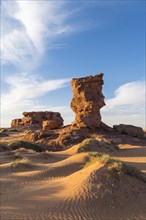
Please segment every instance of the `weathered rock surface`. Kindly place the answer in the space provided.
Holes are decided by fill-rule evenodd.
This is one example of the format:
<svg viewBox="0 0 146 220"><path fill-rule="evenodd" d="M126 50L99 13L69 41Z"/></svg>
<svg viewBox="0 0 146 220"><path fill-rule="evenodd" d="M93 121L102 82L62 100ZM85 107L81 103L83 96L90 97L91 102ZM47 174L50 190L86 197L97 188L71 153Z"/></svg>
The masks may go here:
<svg viewBox="0 0 146 220"><path fill-rule="evenodd" d="M19 126L20 125L22 125L22 119L13 119L11 123L11 127L15 128Z"/></svg>
<svg viewBox="0 0 146 220"><path fill-rule="evenodd" d="M94 76L90 76L83 78L76 78L72 79L71 83L72 87L73 97L71 103L71 107L75 114L75 119L73 123L72 122L72 126L80 128L84 127L93 128L100 127L101 123L101 119L100 110L105 104L104 99L104 97L102 93L103 78L103 74L102 73Z"/></svg>
<svg viewBox="0 0 146 220"><path fill-rule="evenodd" d="M47 120L42 122L42 124L43 130L47 131L48 130L56 129L62 126L63 124L63 120L59 119L60 120L55 119L57 120Z"/></svg>
<svg viewBox="0 0 146 220"><path fill-rule="evenodd" d="M24 137L24 141L25 140L32 142L36 142L39 138L39 132L35 131L34 132L26 134Z"/></svg>
<svg viewBox="0 0 146 220"><path fill-rule="evenodd" d="M46 111L44 112L23 112L23 116L25 116L21 119L16 119L12 120L11 127L15 128L19 127L26 128L28 127L33 129L31 130L41 129L43 127L44 131L46 128L47 130L52 129L60 128L63 124L63 118L62 118L60 113L58 112L54 112Z"/></svg>
<svg viewBox="0 0 146 220"><path fill-rule="evenodd" d="M114 130L121 134L125 134L133 137L144 138L144 133L142 128L141 127L137 127L132 125L121 124L119 125L114 125L113 128Z"/></svg>

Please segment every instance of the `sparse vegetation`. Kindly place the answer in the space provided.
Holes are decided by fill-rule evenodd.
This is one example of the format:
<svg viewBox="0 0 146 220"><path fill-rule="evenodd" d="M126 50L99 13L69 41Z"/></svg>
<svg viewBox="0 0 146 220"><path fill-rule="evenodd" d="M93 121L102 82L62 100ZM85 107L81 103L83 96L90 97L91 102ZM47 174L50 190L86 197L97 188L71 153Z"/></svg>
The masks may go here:
<svg viewBox="0 0 146 220"><path fill-rule="evenodd" d="M84 167L85 168L90 166L99 160L95 157L91 157L89 161L87 162L86 163Z"/></svg>
<svg viewBox="0 0 146 220"><path fill-rule="evenodd" d="M7 129L3 128L0 128L0 133L3 132L7 132Z"/></svg>
<svg viewBox="0 0 146 220"><path fill-rule="evenodd" d="M18 151L16 154L15 152L14 158L17 159L23 158L22 157Z"/></svg>
<svg viewBox="0 0 146 220"><path fill-rule="evenodd" d="M98 161L100 163L106 165L108 171L112 172L114 174L119 175L123 173L124 172L123 167L123 163L119 160L117 160L113 158L107 154L99 152L89 152L90 156L90 161L86 163L85 167L87 167L94 163Z"/></svg>
<svg viewBox="0 0 146 220"><path fill-rule="evenodd" d="M38 152L42 152L43 150L43 149L40 145L36 144L26 141L19 140L17 141L10 142L6 144L10 150L15 150L21 148L31 149Z"/></svg>
<svg viewBox="0 0 146 220"><path fill-rule="evenodd" d="M106 166L107 170L113 174L117 175L126 174L137 177L138 178L145 182L146 182L146 179L142 172L134 167L128 165L123 162L112 157L107 154L99 152L89 152L90 156L90 160L85 164L85 168L97 162L104 164Z"/></svg>
<svg viewBox="0 0 146 220"><path fill-rule="evenodd" d="M47 144L49 150L54 151L58 151L63 150L63 146L61 145L57 142L51 140L51 142L50 140Z"/></svg>
<svg viewBox="0 0 146 220"><path fill-rule="evenodd" d="M5 132L0 132L0 137L8 137L9 135Z"/></svg>
<svg viewBox="0 0 146 220"><path fill-rule="evenodd" d="M109 163L107 167L108 171L109 171L117 175L120 175L124 173L125 172L123 163L120 161L115 161L117 160L114 161L113 159L113 161Z"/></svg>
<svg viewBox="0 0 146 220"><path fill-rule="evenodd" d="M27 168L31 166L32 165L31 161L27 158L22 158L20 159L16 159L11 165L12 168L18 168L27 167Z"/></svg>
<svg viewBox="0 0 146 220"><path fill-rule="evenodd" d="M29 134L34 132L31 130L26 130L25 129L24 134Z"/></svg>
<svg viewBox="0 0 146 220"><path fill-rule="evenodd" d="M14 128L11 128L7 131L10 132L19 132L19 130Z"/></svg>
<svg viewBox="0 0 146 220"><path fill-rule="evenodd" d="M97 147L95 146L100 147L106 147L107 149L107 144L102 141L99 141L95 139L91 138L88 138L84 140L78 145L80 145L78 151L78 153L83 152L91 151L89 150L93 148L91 147Z"/></svg>
<svg viewBox="0 0 146 220"><path fill-rule="evenodd" d="M146 182L146 179L142 172L134 167L130 166L121 161L116 159L105 153L94 151L96 152L92 152L92 147L98 146L99 147L106 147L107 149L107 143L102 142L95 139L89 138L82 141L82 142L79 146L78 152L89 152L90 156L90 160L85 164L85 167L87 167L98 161L100 163L104 164L109 172L110 172L117 175L126 174L137 177L138 178L145 182Z"/></svg>

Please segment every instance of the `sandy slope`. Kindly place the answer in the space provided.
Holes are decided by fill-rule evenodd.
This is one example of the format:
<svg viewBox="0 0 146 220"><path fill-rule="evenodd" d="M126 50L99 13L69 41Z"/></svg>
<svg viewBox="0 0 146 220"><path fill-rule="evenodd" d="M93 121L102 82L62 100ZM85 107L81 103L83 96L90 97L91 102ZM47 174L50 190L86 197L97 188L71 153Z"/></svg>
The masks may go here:
<svg viewBox="0 0 146 220"><path fill-rule="evenodd" d="M83 168L89 157L88 153L77 153L78 145L77 145L65 151L52 153L36 153L30 150L18 150L0 153L1 185L1 219L4 220L121 220L145 220L145 196L146 194L145 183L134 177L125 175L118 178L108 173L105 166L102 165L97 162L87 168ZM11 165L18 153L22 156L28 157L32 163L29 167L12 168Z"/></svg>
<svg viewBox="0 0 146 220"><path fill-rule="evenodd" d="M146 175L146 143L144 146L138 145L121 144L119 144L119 148L120 150L118 154L118 157L123 161L132 166L134 166L139 169Z"/></svg>

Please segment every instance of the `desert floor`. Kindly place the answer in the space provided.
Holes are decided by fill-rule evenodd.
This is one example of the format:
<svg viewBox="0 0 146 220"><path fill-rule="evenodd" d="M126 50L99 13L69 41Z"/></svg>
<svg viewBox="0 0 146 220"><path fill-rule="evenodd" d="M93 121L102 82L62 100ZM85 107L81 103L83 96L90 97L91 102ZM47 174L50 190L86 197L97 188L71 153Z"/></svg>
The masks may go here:
<svg viewBox="0 0 146 220"><path fill-rule="evenodd" d="M79 145L73 145L70 149L59 152L41 152L39 153L32 150L24 149L19 149L0 153L0 173L1 183L0 188L1 214L1 220L142 220L146 219L146 184L141 180L136 177L125 174L118 177L110 174L104 165L98 162L96 162L87 167L83 167L89 159L89 153L87 152L78 153ZM142 173L146 171L145 161L146 146L137 141L134 145L133 143L119 144L119 151L110 151L112 156L117 157L129 164L141 169ZM22 165L16 167L12 165L16 159L21 157L28 158L31 162L30 164Z"/></svg>

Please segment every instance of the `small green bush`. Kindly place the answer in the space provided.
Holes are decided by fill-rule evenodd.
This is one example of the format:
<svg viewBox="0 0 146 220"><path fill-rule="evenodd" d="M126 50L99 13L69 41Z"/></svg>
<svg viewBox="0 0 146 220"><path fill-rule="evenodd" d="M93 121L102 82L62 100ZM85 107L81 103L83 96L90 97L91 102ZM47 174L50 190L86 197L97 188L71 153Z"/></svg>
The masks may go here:
<svg viewBox="0 0 146 220"><path fill-rule="evenodd" d="M109 171L113 173L113 174L120 175L124 173L124 167L122 162L120 161L113 161L113 162L108 164L107 169Z"/></svg>

